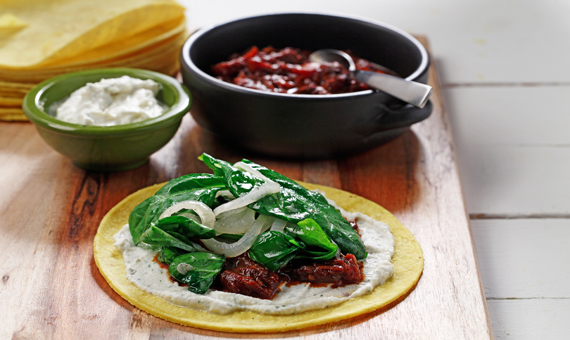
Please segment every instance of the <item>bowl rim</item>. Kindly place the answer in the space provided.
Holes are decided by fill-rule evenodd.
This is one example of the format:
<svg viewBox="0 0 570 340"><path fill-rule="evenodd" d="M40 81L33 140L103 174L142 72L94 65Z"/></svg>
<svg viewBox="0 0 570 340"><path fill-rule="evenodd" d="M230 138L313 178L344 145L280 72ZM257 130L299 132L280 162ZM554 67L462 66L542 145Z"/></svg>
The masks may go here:
<svg viewBox="0 0 570 340"><path fill-rule="evenodd" d="M380 21L374 20L360 16L328 12L313 12L301 11L299 12L289 11L287 12L270 13L250 16L236 19L204 27L193 34L186 41L181 50L181 55L182 67L188 68L205 80L227 89L240 92L262 96L274 96L283 98L287 97L292 98L310 98L313 100L325 100L335 98L362 96L369 95L376 92L372 89L361 91L345 93L321 95L307 94L292 94L263 91L247 88L220 80L205 72L196 66L190 57L189 49L200 37L216 28L242 21L264 17L294 15L313 15L327 17L332 17L350 19L382 27L401 35L407 39L415 45L421 54L421 62L414 72L405 78L407 80L412 80L416 78L426 71L429 66L429 55L425 47L414 37L410 34L396 27Z"/></svg>
<svg viewBox="0 0 570 340"><path fill-rule="evenodd" d="M45 80L33 88L25 97L22 106L25 114L31 122L44 128L60 133L80 136L84 135L95 136L117 136L144 133L170 124L172 120L182 116L188 112L192 102L191 96L187 88L174 78L164 74L148 70L132 68L117 67L113 68L92 69L64 74ZM60 120L50 115L42 107L41 98L44 93L59 82L78 77L93 75L101 75L101 79L106 78L115 78L126 75L136 78L143 78L155 80L163 87L170 87L176 95L176 102L165 112L159 116L138 122L118 125L108 126L84 125L71 123Z"/></svg>

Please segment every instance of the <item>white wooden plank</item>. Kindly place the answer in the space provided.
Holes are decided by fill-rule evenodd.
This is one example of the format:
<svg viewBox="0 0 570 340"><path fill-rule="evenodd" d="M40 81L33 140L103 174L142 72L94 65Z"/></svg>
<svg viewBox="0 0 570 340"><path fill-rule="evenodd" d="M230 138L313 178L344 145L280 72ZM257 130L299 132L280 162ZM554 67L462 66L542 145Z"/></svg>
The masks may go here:
<svg viewBox="0 0 570 340"><path fill-rule="evenodd" d="M554 0L535 1L531 0L504 1L484 0L473 2L446 0L425 1L409 0L394 1L384 0L359 0L351 1L329 0L324 7L322 2L309 2L302 0L293 0L282 3L254 0L242 6L233 6L229 0L211 2L191 0L180 0L188 9L186 13L191 27L202 27L242 17L266 13L300 11L347 13L382 21L401 28L411 33L427 35L430 41L443 83L532 82L570 82L570 68L564 66L570 58L570 45L563 42L570 41L570 2Z"/></svg>
<svg viewBox="0 0 570 340"><path fill-rule="evenodd" d="M478 214L494 216L567 216L570 209L570 197L569 192L570 182L566 181L570 167L570 150L566 148L532 148L481 146L476 152L471 152L461 155L470 159L461 162L462 176L465 191L468 210L471 214Z"/></svg>
<svg viewBox="0 0 570 340"><path fill-rule="evenodd" d="M481 275L487 298L570 298L570 248L568 244L570 240L570 219L516 219L514 220L473 220L471 224L473 236L477 251Z"/></svg>
<svg viewBox="0 0 570 340"><path fill-rule="evenodd" d="M532 299L530 300L489 300L487 303L492 322L493 332L496 340L525 340L548 339L570 339L570 325L567 320L570 320L570 300L566 299Z"/></svg>
<svg viewBox="0 0 570 340"><path fill-rule="evenodd" d="M532 88L454 88L444 91L457 150L458 163L464 187L468 211L472 214L509 215L558 215L567 216L570 212L570 182L567 178L570 167L570 115L563 114L562 108L570 88L551 86L543 86Z"/></svg>
<svg viewBox="0 0 570 340"><path fill-rule="evenodd" d="M567 98L570 93L570 87L548 86L538 87L485 87L463 88L448 88L443 91L446 104L453 125L454 139L456 143L461 144L475 143L479 144L516 146L520 147L537 146L557 147L570 146L570 117L567 113L566 104Z"/></svg>

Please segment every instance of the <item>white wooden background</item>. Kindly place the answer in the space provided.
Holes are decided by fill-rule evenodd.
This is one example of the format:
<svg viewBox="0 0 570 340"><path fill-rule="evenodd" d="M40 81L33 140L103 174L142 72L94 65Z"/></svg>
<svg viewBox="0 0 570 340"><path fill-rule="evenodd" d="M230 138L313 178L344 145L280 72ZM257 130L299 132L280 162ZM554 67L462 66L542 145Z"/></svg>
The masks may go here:
<svg viewBox="0 0 570 340"><path fill-rule="evenodd" d="M321 1L299 0L277 1L228 0L208 1L180 0L187 8L190 28L201 27L249 15L291 11L324 11L357 15L385 22L410 32L428 37L444 94L445 105L451 122L462 181L495 338L502 339L570 339L570 110L567 103L570 98L570 0L481 0L477 1L437 0L355 0L349 1L333 0Z"/></svg>

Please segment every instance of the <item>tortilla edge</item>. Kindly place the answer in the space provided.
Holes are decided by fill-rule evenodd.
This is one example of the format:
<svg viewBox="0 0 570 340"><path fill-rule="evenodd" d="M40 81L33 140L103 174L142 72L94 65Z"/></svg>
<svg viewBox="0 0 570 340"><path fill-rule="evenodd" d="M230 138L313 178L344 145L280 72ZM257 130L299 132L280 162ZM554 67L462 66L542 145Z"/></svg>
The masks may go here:
<svg viewBox="0 0 570 340"><path fill-rule="evenodd" d="M132 305L162 319L182 325L217 331L242 333L255 332L282 332L312 327L329 323L335 323L375 311L380 312L384 308L413 290L422 274L424 261L421 247L409 230L402 225L392 214L378 204L361 197L342 190L308 183L298 182L311 190L318 189L324 192L328 198L334 200L347 211L355 211L355 205L363 213L388 224L394 236L395 244L395 252L392 259L394 266L394 275L383 284L377 287L370 293L344 302L326 309L311 311L290 315L268 315L242 311L220 315L198 310L177 306L144 291L134 285L126 277L123 256L114 245L112 237L126 222L116 224L116 220L121 221L127 218L133 207L155 193L164 183L144 188L128 196L109 211L101 222L94 240L94 256L96 264L104 278L115 291ZM407 265L409 260L413 265Z"/></svg>

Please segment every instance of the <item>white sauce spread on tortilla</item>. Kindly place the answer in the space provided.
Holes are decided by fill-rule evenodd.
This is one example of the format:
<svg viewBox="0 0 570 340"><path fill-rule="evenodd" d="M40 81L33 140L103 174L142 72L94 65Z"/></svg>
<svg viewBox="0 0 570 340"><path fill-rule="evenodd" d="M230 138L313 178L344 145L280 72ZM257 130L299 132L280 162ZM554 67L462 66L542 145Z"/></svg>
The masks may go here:
<svg viewBox="0 0 570 340"><path fill-rule="evenodd" d="M156 117L164 113L169 108L155 98L160 88L160 84L150 79L145 80L123 76L119 78L103 79L99 82L87 84L72 93L69 98L55 108L55 117L60 120L75 124L103 126L112 126L137 122ZM50 111L54 110L50 106Z"/></svg>
<svg viewBox="0 0 570 340"><path fill-rule="evenodd" d="M341 211L342 215L350 221L356 220L368 255L364 263L363 272L366 278L360 283L337 288L323 287L311 287L307 284L294 285L290 287L282 286L281 290L273 300L266 300L238 294L212 290L203 295L192 293L188 289L170 281L166 270L161 268L153 259L157 253L135 246L133 242L127 223L114 237L116 246L123 255L125 261L127 278L134 284L143 290L176 305L205 310L213 313L224 314L240 310L245 310L265 314L293 314L310 310L321 309L336 305L350 298L367 294L391 276L394 270L391 260L394 250L394 241L389 226L360 213L348 213L329 200L336 207Z"/></svg>

